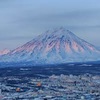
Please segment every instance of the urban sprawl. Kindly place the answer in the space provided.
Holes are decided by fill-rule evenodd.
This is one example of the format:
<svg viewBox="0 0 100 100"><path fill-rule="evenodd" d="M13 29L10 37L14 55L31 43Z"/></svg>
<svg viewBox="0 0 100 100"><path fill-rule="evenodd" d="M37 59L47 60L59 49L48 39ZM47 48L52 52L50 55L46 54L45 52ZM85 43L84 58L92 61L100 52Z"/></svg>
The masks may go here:
<svg viewBox="0 0 100 100"><path fill-rule="evenodd" d="M4 77L0 77L0 100L100 100L100 76L98 75L85 74L83 75L66 75L60 74L62 75L54 75L46 77L42 77L42 74L41 77L22 77L24 78L17 76L12 76Z"/></svg>

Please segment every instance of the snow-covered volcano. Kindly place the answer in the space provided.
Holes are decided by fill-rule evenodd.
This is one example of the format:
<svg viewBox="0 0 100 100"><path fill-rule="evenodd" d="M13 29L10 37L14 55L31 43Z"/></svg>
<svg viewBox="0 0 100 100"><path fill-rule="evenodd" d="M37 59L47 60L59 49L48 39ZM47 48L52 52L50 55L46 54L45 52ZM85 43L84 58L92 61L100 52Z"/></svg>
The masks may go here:
<svg viewBox="0 0 100 100"><path fill-rule="evenodd" d="M22 46L21 46L7 54L8 55L5 55L0 58L1 60L1 62L13 62L18 63L23 62L21 63L32 62L34 64L58 64L63 63L76 62L80 62L95 61L100 60L100 51L95 47L89 43L78 37L74 34L68 30L64 28L58 28L60 29L50 30L46 31L44 34L40 35L29 42L28 42Z"/></svg>

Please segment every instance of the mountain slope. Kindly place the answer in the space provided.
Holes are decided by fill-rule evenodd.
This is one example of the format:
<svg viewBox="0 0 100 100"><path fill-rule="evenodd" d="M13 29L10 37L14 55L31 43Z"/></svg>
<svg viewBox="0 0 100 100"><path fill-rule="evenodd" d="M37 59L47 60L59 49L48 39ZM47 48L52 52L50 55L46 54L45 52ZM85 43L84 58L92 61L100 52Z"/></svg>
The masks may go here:
<svg viewBox="0 0 100 100"><path fill-rule="evenodd" d="M7 54L8 55L5 55L0 58L1 60L1 62L9 62L9 63L13 62L17 63L23 62L21 63L32 62L34 64L57 64L61 63L76 62L80 62L95 61L100 60L100 51L92 45L82 39L81 39L68 30L67 30L64 28L58 28L60 29L50 30L45 32L44 34L40 35L32 40L33 41L28 42L22 46L21 46Z"/></svg>
<svg viewBox="0 0 100 100"><path fill-rule="evenodd" d="M5 49L0 51L0 56L6 54L7 54L11 51L7 49Z"/></svg>

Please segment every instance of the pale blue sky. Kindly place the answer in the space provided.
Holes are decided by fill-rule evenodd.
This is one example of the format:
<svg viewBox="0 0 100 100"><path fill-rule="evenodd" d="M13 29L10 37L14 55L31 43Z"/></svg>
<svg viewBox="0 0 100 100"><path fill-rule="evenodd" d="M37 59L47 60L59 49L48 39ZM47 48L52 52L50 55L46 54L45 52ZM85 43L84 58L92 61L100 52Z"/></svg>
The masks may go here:
<svg viewBox="0 0 100 100"><path fill-rule="evenodd" d="M31 40L36 36L42 33L47 30L52 28L56 28L62 26L68 29L74 33L78 36L95 45L100 47L100 0L0 0L0 50L5 48L12 49L13 49Z"/></svg>

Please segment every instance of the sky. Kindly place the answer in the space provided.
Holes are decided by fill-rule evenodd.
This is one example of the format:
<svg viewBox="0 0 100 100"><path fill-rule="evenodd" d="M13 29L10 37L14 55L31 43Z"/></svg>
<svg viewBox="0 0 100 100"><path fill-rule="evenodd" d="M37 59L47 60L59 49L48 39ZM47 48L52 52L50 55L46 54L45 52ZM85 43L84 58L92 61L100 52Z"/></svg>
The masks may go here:
<svg viewBox="0 0 100 100"><path fill-rule="evenodd" d="M35 37L49 29L61 27L62 26L66 28L74 33L81 38L85 40L98 47L100 47L100 0L0 0L0 50L7 48L12 50L13 49L24 44L25 43L31 40Z"/></svg>

